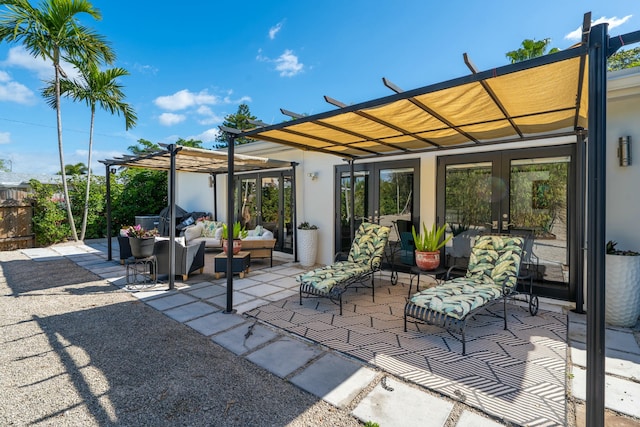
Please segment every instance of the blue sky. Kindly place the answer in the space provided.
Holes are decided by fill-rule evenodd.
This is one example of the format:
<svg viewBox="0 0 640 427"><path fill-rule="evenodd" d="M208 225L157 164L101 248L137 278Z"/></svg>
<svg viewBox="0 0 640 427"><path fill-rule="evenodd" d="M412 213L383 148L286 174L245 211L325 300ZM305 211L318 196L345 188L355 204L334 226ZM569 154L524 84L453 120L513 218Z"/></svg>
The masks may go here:
<svg viewBox="0 0 640 427"><path fill-rule="evenodd" d="M536 2L451 0L444 2L427 1L325 0L321 2L291 1L193 2L181 9L169 1L144 2L119 0L94 0L93 4L103 13L102 21L82 20L109 40L118 58L114 65L127 69L132 75L121 78L127 98L138 114L138 126L126 132L123 118L98 110L95 123L94 154L95 161L127 153L127 148L141 138L160 143L173 143L179 138L202 140L209 149L225 116L236 111L239 103L246 102L253 114L266 123L277 123L286 119L279 111L280 107L302 114L315 114L335 108L323 100L324 94L350 105L393 93L380 83L383 76L407 90L470 74L461 57L466 52L480 71L508 64L505 53L518 48L525 38L552 40L551 46L565 49L578 41L571 36L580 28L584 13L591 10L593 21L608 20L610 36L640 30L640 3L636 0L580 1L540 0ZM55 112L40 98L41 81L52 76L51 66L28 56L19 46L2 43L0 47L0 158L11 161L14 172L54 173L59 170ZM89 111L86 106L65 101L62 107L65 164L87 163ZM103 175L104 167L93 161L92 170Z"/></svg>

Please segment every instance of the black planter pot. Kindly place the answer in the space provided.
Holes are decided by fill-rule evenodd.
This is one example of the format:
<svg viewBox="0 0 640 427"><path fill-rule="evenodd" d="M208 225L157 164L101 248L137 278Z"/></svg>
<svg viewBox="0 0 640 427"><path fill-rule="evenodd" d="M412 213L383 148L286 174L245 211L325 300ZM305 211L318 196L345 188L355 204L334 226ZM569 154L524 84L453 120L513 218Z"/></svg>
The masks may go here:
<svg viewBox="0 0 640 427"><path fill-rule="evenodd" d="M129 242L131 250L132 256L136 258L145 258L153 255L155 240L155 238L141 238L129 237Z"/></svg>

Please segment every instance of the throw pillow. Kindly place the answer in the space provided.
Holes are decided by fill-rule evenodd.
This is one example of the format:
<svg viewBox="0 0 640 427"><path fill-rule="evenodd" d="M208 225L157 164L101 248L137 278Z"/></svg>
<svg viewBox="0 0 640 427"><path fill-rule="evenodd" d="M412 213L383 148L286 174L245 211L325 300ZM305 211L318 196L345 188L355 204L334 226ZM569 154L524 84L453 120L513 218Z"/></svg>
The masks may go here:
<svg viewBox="0 0 640 427"><path fill-rule="evenodd" d="M218 240L220 240L222 239L222 235L223 229L222 227L219 227L215 229L214 238Z"/></svg>
<svg viewBox="0 0 640 427"><path fill-rule="evenodd" d="M202 235L205 237L215 237L216 225L217 225L215 221L210 221L206 220L201 222L203 224L203 228Z"/></svg>
<svg viewBox="0 0 640 427"><path fill-rule="evenodd" d="M257 225L255 229L255 235L258 236L262 236L264 231L264 229L261 225Z"/></svg>
<svg viewBox="0 0 640 427"><path fill-rule="evenodd" d="M201 222L197 224L188 227L184 229L184 236L188 242L194 239L202 236L203 231L204 227Z"/></svg>

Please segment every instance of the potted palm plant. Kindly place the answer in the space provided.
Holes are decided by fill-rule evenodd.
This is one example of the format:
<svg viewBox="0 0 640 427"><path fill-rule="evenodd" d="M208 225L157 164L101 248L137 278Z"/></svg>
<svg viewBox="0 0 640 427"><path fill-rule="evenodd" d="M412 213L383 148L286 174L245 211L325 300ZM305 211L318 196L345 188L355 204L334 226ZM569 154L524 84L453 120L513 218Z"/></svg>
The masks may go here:
<svg viewBox="0 0 640 427"><path fill-rule="evenodd" d="M417 234L415 226L412 226L412 234L414 239L416 260L416 265L423 270L432 270L436 268L440 265L440 249L445 246L452 236L444 237L447 226L447 223L438 228L434 222L430 231L423 222L422 227L422 234Z"/></svg>
<svg viewBox="0 0 640 427"><path fill-rule="evenodd" d="M634 326L640 315L640 253L633 251L615 249L617 242L609 241L606 246L605 269L605 321L612 325L626 327Z"/></svg>
<svg viewBox="0 0 640 427"><path fill-rule="evenodd" d="M241 239L245 238L248 232L246 231L245 227L241 226L240 221L235 221L232 232L232 241L233 239L232 250L233 254L237 254L241 249ZM223 249L224 253L227 253L228 247L228 234L227 224L223 223L222 237L223 241Z"/></svg>

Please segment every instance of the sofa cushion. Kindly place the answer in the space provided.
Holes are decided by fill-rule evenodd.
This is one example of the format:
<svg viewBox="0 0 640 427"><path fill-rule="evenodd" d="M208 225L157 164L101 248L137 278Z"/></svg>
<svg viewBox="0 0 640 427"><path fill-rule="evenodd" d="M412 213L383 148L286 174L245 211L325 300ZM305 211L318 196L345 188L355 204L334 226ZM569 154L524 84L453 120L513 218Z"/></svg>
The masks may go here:
<svg viewBox="0 0 640 427"><path fill-rule="evenodd" d="M198 223L190 226L184 229L184 235L187 241L191 241L196 238L201 237L204 229L204 226L202 222L198 222Z"/></svg>
<svg viewBox="0 0 640 427"><path fill-rule="evenodd" d="M182 246L186 246L186 240L185 236L178 236L180 237L175 237L175 239L176 243ZM158 236L156 237L155 238L155 242L164 241L171 239L168 237Z"/></svg>
<svg viewBox="0 0 640 427"><path fill-rule="evenodd" d="M205 248L221 248L222 246L222 242L220 239L216 239L212 237L198 237L189 242L191 243L196 243L205 242Z"/></svg>
<svg viewBox="0 0 640 427"><path fill-rule="evenodd" d="M253 230L249 230L246 237L241 240L269 240L274 239L273 232L260 226L258 226ZM260 227L260 229L257 228Z"/></svg>

